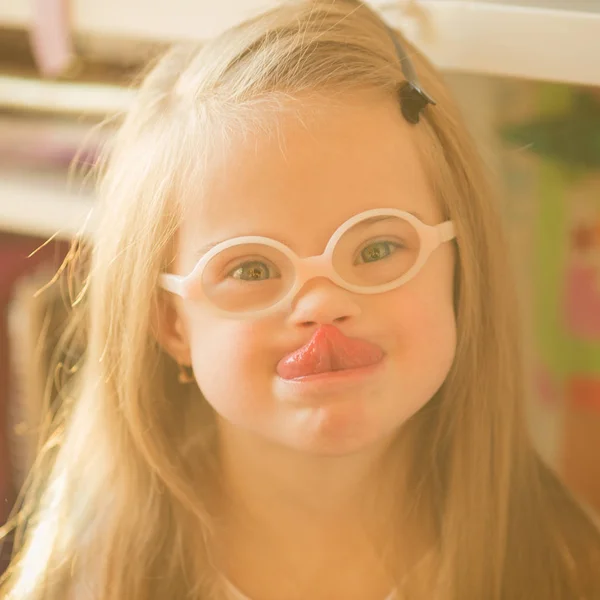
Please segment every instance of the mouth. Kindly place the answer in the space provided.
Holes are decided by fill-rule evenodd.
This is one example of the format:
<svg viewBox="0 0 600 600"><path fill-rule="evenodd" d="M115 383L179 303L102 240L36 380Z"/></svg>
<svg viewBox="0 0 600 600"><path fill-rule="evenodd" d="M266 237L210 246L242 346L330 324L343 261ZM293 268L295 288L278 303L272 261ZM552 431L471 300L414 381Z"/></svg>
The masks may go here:
<svg viewBox="0 0 600 600"><path fill-rule="evenodd" d="M324 325L317 330L307 344L282 358L277 365L277 374L284 380L302 381L338 378L366 373L369 369L382 361L384 353L380 347L368 341L346 336L336 327L329 325Z"/></svg>

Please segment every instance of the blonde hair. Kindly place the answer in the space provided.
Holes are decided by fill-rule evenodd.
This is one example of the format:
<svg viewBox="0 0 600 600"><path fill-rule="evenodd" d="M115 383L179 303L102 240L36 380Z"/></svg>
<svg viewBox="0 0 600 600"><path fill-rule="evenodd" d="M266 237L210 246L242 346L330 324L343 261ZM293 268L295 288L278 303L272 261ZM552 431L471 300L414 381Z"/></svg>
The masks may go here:
<svg viewBox="0 0 600 600"><path fill-rule="evenodd" d="M218 597L218 576L210 561L211 513L209 502L197 491L214 470L206 436L193 435L211 416L197 390L189 391L178 384L175 366L151 334L159 300L158 274L166 269L192 175L198 188L215 139L227 139L231 132L259 127L259 109L279 110L285 100L322 92L340 97L351 90L376 90L394 96L404 79L392 40L382 21L363 4L349 0L325 1L294 0L231 29L209 43L177 46L153 65L141 84L137 98L108 151L99 188L99 214L89 266L89 278L78 306L85 318L72 324L75 332L85 331L86 349L80 370L64 389L64 401L39 462L37 483L29 490L25 535L0 595L3 600L66 600L75 585L90 585L90 598L124 600ZM415 453L411 486L433 517L437 535L436 558L428 597L443 600L551 600L600 597L600 536L580 507L537 456L528 437L523 414L524 378L514 293L494 199L468 133L438 72L404 40L424 87L438 102L416 126L423 131L420 152L441 206L456 225L458 242L455 292L458 344L454 365L442 389L407 426L428 452Z"/></svg>

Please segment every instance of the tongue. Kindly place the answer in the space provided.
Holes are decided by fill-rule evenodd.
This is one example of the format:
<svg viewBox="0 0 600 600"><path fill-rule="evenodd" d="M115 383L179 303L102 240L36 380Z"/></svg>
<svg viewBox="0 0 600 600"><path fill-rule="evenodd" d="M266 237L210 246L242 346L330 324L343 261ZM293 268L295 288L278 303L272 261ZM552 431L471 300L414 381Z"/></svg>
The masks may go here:
<svg viewBox="0 0 600 600"><path fill-rule="evenodd" d="M377 346L365 341L347 337L335 327L330 325L324 325L319 328L307 344L282 359L277 366L277 374L284 379L294 379L327 372L370 366L380 361L383 356L383 351Z"/></svg>

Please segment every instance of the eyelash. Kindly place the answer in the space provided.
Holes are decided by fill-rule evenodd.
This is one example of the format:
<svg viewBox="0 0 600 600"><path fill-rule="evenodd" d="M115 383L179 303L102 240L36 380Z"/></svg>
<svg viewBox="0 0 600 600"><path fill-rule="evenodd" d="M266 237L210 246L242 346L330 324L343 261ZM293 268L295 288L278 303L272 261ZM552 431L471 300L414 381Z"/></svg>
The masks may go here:
<svg viewBox="0 0 600 600"><path fill-rule="evenodd" d="M269 277L266 279L261 279L257 281L264 281L273 278L273 273L277 274L277 269L263 261L257 260L249 260L238 264L232 269L227 272L227 277L237 279L241 281L254 281L251 279L244 279L240 277L235 277L234 273L247 268L251 265L263 265L266 269L268 273Z"/></svg>
<svg viewBox="0 0 600 600"><path fill-rule="evenodd" d="M372 261L359 261L363 254L368 248L377 244L384 244L388 247L394 248L386 254L383 258L386 258L392 254L396 250L403 247L403 244L389 240L383 239L381 240L374 240L366 244L358 253L355 259L354 264L367 264L370 262L378 262L379 259Z"/></svg>

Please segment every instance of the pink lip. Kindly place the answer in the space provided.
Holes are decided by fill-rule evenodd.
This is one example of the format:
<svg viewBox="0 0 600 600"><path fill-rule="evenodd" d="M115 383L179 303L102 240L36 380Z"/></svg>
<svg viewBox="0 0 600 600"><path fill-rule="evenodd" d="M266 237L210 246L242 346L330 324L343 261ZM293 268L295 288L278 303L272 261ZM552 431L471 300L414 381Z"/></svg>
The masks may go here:
<svg viewBox="0 0 600 600"><path fill-rule="evenodd" d="M347 337L337 327L330 325L324 325L317 330L307 344L282 358L277 365L277 373L283 380L309 380L346 378L349 376L360 375L362 371L378 363L383 359L384 353L380 347L365 340Z"/></svg>

